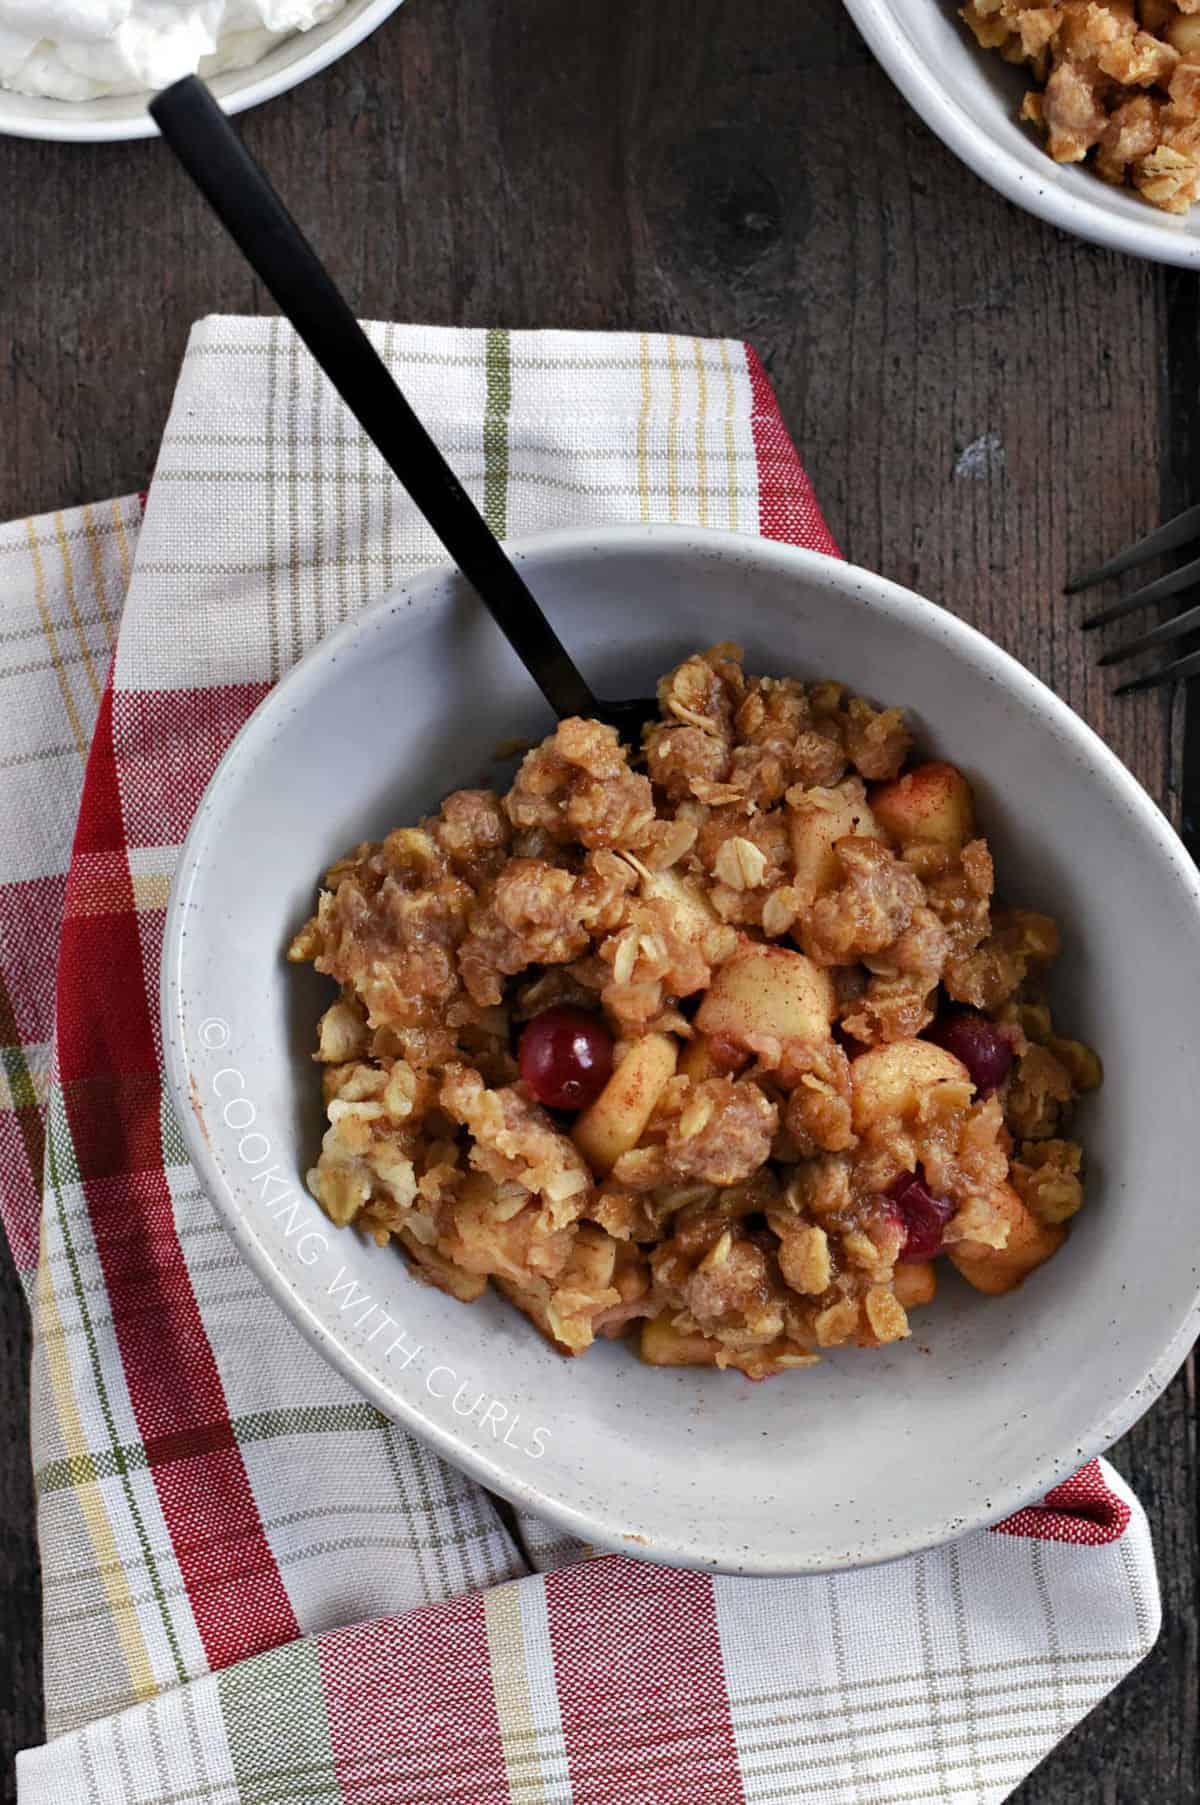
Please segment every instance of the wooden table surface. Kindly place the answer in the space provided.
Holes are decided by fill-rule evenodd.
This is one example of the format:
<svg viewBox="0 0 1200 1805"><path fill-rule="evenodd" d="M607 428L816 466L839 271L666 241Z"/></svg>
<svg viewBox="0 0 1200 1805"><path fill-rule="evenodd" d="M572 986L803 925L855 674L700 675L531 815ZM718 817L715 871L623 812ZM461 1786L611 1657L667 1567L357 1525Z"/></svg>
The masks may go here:
<svg viewBox="0 0 1200 1805"><path fill-rule="evenodd" d="M1200 291L1192 278L1105 253L1057 234L999 200L935 141L891 88L834 0L409 0L382 30L330 71L246 118L245 132L365 315L451 324L612 328L749 336L761 352L836 536L849 556L947 605L1014 652L1097 728L1178 824L1189 749L1181 694L1112 702L1061 588L1064 574L1196 498L1200 468ZM263 294L158 145L60 146L0 138L8 281L0 298L1 518L131 491L149 476L189 324L207 311L265 312ZM1196 1381L1191 1364L1113 1455L1150 1512L1166 1616L1156 1652L1014 1795L1025 1805L1193 1805L1200 1801L1199 1550ZM27 1336L16 1282L5 1266L0 1298L0 1787L11 1788L11 1749L40 1740L36 1557L26 1443Z"/></svg>

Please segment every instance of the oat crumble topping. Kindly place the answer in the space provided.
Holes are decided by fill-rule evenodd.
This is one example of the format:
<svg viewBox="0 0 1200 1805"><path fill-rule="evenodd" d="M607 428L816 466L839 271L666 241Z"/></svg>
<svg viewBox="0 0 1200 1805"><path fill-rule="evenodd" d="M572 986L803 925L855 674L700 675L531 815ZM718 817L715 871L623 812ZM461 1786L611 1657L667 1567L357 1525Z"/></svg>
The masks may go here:
<svg viewBox="0 0 1200 1805"><path fill-rule="evenodd" d="M339 986L316 1035L328 1124L309 1186L332 1221L402 1247L416 1276L470 1302L494 1284L565 1354L583 1353L598 1337L630 1336L648 1363L733 1368L755 1379L813 1363L830 1346L878 1347L909 1335L909 1312L933 1299L939 1252L982 1293L1002 1294L1058 1250L1083 1199L1080 1146L1064 1136L1076 1096L1101 1082L1096 1054L1056 1033L1039 985L1059 946L1048 917L993 903L993 868L964 775L944 762L912 763L903 715L846 694L840 685L746 675L739 648L725 643L687 659L659 683L660 713L635 757L599 722L570 719L526 755L509 792L456 791L433 817L356 848L326 874L315 913L289 949ZM581 1112L546 1108L520 1071L517 1040L561 1010L583 1010L612 1054L611 1074ZM1118 8L974 0L973 26L1057 70L1055 49ZM1126 49L1148 71L1152 52L1131 31ZM1116 27L1103 54L1118 68Z"/></svg>
<svg viewBox="0 0 1200 1805"><path fill-rule="evenodd" d="M1034 84L1025 95L1020 117L1041 132L1049 155L1060 163L1089 160L1097 175L1112 185L1133 187L1149 204L1174 214L1186 214L1200 194L1200 0L967 0L960 13L980 45L1029 70Z"/></svg>

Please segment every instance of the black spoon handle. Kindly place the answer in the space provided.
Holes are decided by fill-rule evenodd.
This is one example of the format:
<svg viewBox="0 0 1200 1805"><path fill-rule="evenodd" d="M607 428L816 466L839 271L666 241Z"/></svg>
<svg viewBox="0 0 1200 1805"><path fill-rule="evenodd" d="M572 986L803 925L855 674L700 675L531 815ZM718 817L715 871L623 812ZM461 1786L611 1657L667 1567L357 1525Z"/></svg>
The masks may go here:
<svg viewBox="0 0 1200 1805"><path fill-rule="evenodd" d="M157 95L148 109L170 147L459 568L475 589L558 717L596 714L598 703L519 574L399 388L315 252L202 81L188 76Z"/></svg>

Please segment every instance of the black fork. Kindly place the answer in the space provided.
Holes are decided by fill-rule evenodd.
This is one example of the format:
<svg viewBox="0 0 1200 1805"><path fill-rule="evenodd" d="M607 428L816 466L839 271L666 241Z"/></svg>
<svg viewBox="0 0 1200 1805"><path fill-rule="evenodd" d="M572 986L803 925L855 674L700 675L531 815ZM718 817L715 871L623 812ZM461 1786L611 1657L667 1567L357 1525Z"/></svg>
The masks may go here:
<svg viewBox="0 0 1200 1805"><path fill-rule="evenodd" d="M1159 556L1200 539L1200 504L1190 507L1099 566L1079 574L1066 585L1066 594L1073 594L1135 568ZM1200 557L1128 594L1087 618L1082 624L1087 631L1166 599L1200 587ZM1168 645L1200 629L1200 601L1104 654L1098 661L1101 666L1111 666L1150 648ZM1200 649L1168 662L1163 668L1123 682L1114 692L1117 696L1200 674Z"/></svg>

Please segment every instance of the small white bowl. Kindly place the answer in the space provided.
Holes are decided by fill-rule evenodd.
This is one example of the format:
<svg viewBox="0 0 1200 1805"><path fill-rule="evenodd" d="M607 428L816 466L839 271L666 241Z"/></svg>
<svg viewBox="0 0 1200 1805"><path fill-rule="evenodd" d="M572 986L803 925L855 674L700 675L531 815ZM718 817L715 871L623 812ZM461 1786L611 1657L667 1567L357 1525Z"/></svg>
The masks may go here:
<svg viewBox="0 0 1200 1805"><path fill-rule="evenodd" d="M280 41L253 65L211 76L209 84L227 114L236 114L280 95L327 67L369 35L398 7L402 0L350 0L339 12L307 32L297 32ZM52 141L95 142L138 139L157 135L157 128L147 113L150 91L77 102L21 95L0 87L0 134Z"/></svg>
<svg viewBox="0 0 1200 1805"><path fill-rule="evenodd" d="M1101 181L1087 165L1058 165L1047 155L1032 130L1017 121L1021 97L1029 84L1026 72L1005 63L996 52L980 48L959 18L955 0L844 0L847 9L884 69L925 122L957 156L1003 196L1055 226L1104 247L1182 267L1200 266L1200 207L1180 218L1154 210L1130 188L1115 188Z"/></svg>
<svg viewBox="0 0 1200 1805"><path fill-rule="evenodd" d="M672 1563L766 1575L834 1569L890 1558L955 1537L1022 1506L1112 1442L1149 1405L1182 1360L1200 1324L1196 1024L1200 1019L1200 878L1160 813L1099 738L1024 669L972 629L891 582L828 558L733 533L632 526L548 534L514 549L532 586L602 695L639 695L687 651L736 634L754 671L837 676L871 696L906 705L923 747L961 763L973 779L1005 893L1060 919L1066 948L1055 982L1058 1021L1102 1050L1107 1083L1082 1114L1090 1198L1063 1251L1013 1296L988 1300L948 1274L910 1341L879 1352L842 1351L813 1369L754 1385L736 1375L645 1368L625 1345L603 1343L573 1362L555 1354L522 1315L497 1295L467 1307L409 1278L401 1255L331 1226L302 1184L323 1128L313 1031L332 987L310 969L285 965L283 948L312 906L318 874L347 847L430 812L450 788L487 781L499 743L548 731L545 704L458 574L431 570L335 631L273 690L233 744L208 788L182 852L168 915L163 958L163 1044L175 1110L200 1179L271 1296L366 1397L485 1484L592 1542Z"/></svg>

